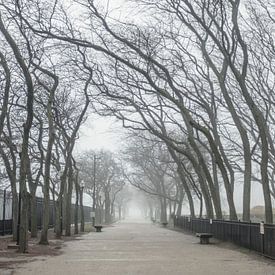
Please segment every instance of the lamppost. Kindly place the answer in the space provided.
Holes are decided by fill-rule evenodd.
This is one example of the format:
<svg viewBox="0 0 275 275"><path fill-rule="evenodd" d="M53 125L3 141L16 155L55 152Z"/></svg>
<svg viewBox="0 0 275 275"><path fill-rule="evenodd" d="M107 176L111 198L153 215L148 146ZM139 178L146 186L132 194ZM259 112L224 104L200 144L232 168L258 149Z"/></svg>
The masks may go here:
<svg viewBox="0 0 275 275"><path fill-rule="evenodd" d="M102 214L103 210L102 212L101 201L101 196L99 196L99 224L102 224Z"/></svg>
<svg viewBox="0 0 275 275"><path fill-rule="evenodd" d="M93 212L92 223L94 227L95 225L95 212L96 208L95 210L96 206L96 160L100 159L100 157L96 157L96 155L94 155L94 179L93 194Z"/></svg>
<svg viewBox="0 0 275 275"><path fill-rule="evenodd" d="M83 200L83 195L85 183L84 180L81 180L80 185L80 202L81 218L81 223L80 228L81 232L84 232L84 215Z"/></svg>
<svg viewBox="0 0 275 275"><path fill-rule="evenodd" d="M19 189L18 206L18 213L17 230L17 243L15 244L19 245L20 233L21 216L21 184L19 180ZM22 144L18 144L17 147L17 151L19 155L20 160L21 162L22 148Z"/></svg>

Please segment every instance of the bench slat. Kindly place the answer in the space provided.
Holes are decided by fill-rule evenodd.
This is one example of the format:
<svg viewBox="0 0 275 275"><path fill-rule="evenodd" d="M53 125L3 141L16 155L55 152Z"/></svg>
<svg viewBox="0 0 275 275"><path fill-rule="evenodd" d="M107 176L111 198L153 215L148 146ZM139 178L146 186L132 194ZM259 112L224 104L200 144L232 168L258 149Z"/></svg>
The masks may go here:
<svg viewBox="0 0 275 275"><path fill-rule="evenodd" d="M198 237L205 238L209 238L213 237L213 234L209 233L196 233L197 238Z"/></svg>
<svg viewBox="0 0 275 275"><path fill-rule="evenodd" d="M213 237L213 234L209 233L196 233L196 236L199 237L200 237L200 243L203 244L209 244L209 239Z"/></svg>

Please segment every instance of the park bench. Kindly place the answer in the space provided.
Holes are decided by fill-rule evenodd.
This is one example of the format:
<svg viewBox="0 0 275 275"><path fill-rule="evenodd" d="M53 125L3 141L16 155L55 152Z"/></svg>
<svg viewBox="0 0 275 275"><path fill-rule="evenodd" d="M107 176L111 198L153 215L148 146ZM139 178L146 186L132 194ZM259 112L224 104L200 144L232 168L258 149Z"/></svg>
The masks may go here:
<svg viewBox="0 0 275 275"><path fill-rule="evenodd" d="M96 225L94 226L96 230L96 232L101 232L101 229L104 227L100 225Z"/></svg>
<svg viewBox="0 0 275 275"><path fill-rule="evenodd" d="M160 223L164 226L162 227L165 227L169 224L166 222L165 222Z"/></svg>
<svg viewBox="0 0 275 275"><path fill-rule="evenodd" d="M213 237L213 234L209 233L196 233L196 236L200 238L200 244L209 244L209 239Z"/></svg>

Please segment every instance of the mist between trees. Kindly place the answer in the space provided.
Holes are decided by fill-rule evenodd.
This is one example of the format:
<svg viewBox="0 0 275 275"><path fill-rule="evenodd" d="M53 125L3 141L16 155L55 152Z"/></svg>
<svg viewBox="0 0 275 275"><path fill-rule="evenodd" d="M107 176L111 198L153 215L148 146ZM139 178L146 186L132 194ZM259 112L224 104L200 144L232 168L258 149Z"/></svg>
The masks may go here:
<svg viewBox="0 0 275 275"><path fill-rule="evenodd" d="M125 1L128 16L124 18L122 9L119 16L100 1L84 0L58 1L24 1L2 0L0 21L1 41L0 55L1 61L1 88L0 145L1 161L6 171L13 195L13 221L16 228L18 204L18 180L22 199L20 233L20 252L26 251L27 214L28 196L34 198L38 186L42 186L44 199L44 211L41 243L47 243L49 198L54 196L56 207L56 233L59 238L61 234L61 201L66 204L66 235L70 234L70 205L73 187L80 195L79 180L89 177L89 162L74 154L75 141L79 138L79 129L89 115L95 112L103 116L114 116L136 137L122 150L125 168L111 162L112 156L106 157L110 162L104 183L113 182L112 196L104 195L111 210L113 197L127 181L142 190L162 208L161 215L165 221L168 204L180 216L183 198L187 200L191 216L202 214L204 208L207 217L223 219L223 212L227 212L232 220L238 219L234 198L234 187L237 181L243 188L243 202L242 220L250 221L251 187L253 182L261 183L264 200L265 222L273 224L272 202L275 198L274 169L275 160L274 133L275 74L274 67L275 48L274 43L275 16L274 5L268 0L248 1L153 0ZM227 207L223 210L221 202L221 192L225 193ZM111 181L113 171L118 172L115 180ZM195 207L194 201L200 201L200 210ZM106 190L111 187L103 184L102 188ZM32 214L36 205L31 202ZM129 12L138 16L131 18ZM97 204L102 205L97 195ZM108 210L107 216L113 212Z"/></svg>

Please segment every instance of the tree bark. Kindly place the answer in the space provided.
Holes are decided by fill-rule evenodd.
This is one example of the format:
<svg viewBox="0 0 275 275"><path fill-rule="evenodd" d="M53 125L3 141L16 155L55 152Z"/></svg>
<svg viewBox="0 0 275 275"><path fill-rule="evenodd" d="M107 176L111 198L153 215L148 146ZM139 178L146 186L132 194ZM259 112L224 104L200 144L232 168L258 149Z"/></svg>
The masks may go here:
<svg viewBox="0 0 275 275"><path fill-rule="evenodd" d="M163 223L167 223L167 202L165 198L160 198L160 205L161 207L160 212L161 210L160 215L160 222Z"/></svg>
<svg viewBox="0 0 275 275"><path fill-rule="evenodd" d="M71 232L72 216L72 202L71 204L72 198L73 180L73 172L72 163L70 162L68 177L68 185L66 199L66 207L65 226L65 235L67 236L71 236Z"/></svg>
<svg viewBox="0 0 275 275"><path fill-rule="evenodd" d="M111 203L110 198L108 190L106 193L105 191L105 222L106 224L110 224L111 222Z"/></svg>
<svg viewBox="0 0 275 275"><path fill-rule="evenodd" d="M83 232L84 232L85 226L84 217L84 213L83 198L83 194L84 190L83 190L84 188L82 187L80 191L80 206L81 220L80 231Z"/></svg>
<svg viewBox="0 0 275 275"><path fill-rule="evenodd" d="M62 234L62 197L60 201L58 198L55 204L55 215L56 213L55 220L55 228L56 238L59 239L61 238Z"/></svg>
<svg viewBox="0 0 275 275"><path fill-rule="evenodd" d="M1 13L0 16L0 29L13 52L17 62L22 70L24 77L26 81L27 93L27 103L26 107L27 111L27 117L23 126L23 134L22 151L20 161L20 178L19 182L20 186L20 190L22 201L21 215L20 232L19 251L24 254L27 250L27 243L28 221L28 215L27 211L28 207L28 198L26 185L26 181L28 166L28 148L30 131L32 126L33 116L33 102L34 92L32 79L24 60L22 56L16 43L5 27L3 23Z"/></svg>
<svg viewBox="0 0 275 275"><path fill-rule="evenodd" d="M78 220L79 220L78 216L79 208L79 192L78 175L78 171L76 171L76 174L74 178L75 188L75 192L76 196L74 212L74 234L78 234L79 232Z"/></svg>
<svg viewBox="0 0 275 275"><path fill-rule="evenodd" d="M7 115L8 105L9 101L9 97L11 82L11 76L9 68L5 57L3 53L0 50L0 63L2 66L4 70L5 76L5 86L4 90L3 101L1 110L0 121L0 139L1 137L3 132L5 119Z"/></svg>

